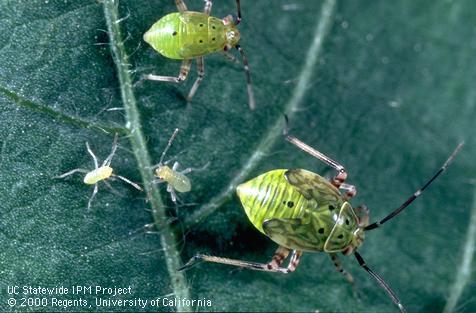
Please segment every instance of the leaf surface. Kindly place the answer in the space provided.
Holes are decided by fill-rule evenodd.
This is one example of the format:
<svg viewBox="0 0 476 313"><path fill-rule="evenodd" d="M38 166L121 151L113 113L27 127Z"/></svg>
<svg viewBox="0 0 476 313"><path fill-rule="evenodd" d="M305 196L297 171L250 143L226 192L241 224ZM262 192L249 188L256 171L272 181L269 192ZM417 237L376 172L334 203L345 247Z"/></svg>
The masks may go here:
<svg viewBox="0 0 476 313"><path fill-rule="evenodd" d="M430 5L412 1L365 3L361 1L242 1L241 44L250 60L257 110L248 110L245 77L241 67L218 54L205 57L206 76L190 106L183 100L196 77L194 66L188 80L182 85L152 82L137 83L143 74L178 75L180 62L164 59L142 41L142 34L160 17L176 10L173 1L103 1L4 1L0 3L0 175L1 309L6 310L40 310L36 308L8 307L7 286L131 286L132 294L108 298L125 299L187 298L212 300L212 307L160 306L157 310L270 311L348 311L397 312L395 306L352 257L342 257L344 268L355 276L360 299L334 268L326 254L305 254L296 272L286 275L247 271L214 264L202 264L182 274L174 269L197 252L267 263L277 246L251 226L234 193L236 185L274 168L304 168L328 176L334 174L323 164L284 141L281 135L284 124L282 113L289 114L291 133L346 166L349 183L357 185L358 194L351 204L366 203L371 210L371 220L381 218L404 201L441 165L461 139L467 143L452 165L410 208L383 228L369 233L360 251L369 266L390 284L410 312L476 311L473 256L476 227L475 151L474 121L476 117L476 29L471 26L476 17L476 10L471 1L434 1ZM82 183L80 174L61 181L53 177L75 168L94 168L84 142L89 142L101 161L109 154L115 131L120 134L120 147L111 165L117 173L145 185L144 194L119 181L111 183L118 192L114 194L103 183L90 211L85 210L92 188ZM151 185L151 164L157 163L174 128L181 129L167 156L177 158L182 168L208 165L207 169L190 173L192 192L179 196L186 205L174 208L163 185ZM214 1L213 16L223 17L235 11L234 1ZM141 307L95 307L93 294L86 297L94 306L74 310L137 311ZM203 1L187 1L190 10L202 10Z"/></svg>

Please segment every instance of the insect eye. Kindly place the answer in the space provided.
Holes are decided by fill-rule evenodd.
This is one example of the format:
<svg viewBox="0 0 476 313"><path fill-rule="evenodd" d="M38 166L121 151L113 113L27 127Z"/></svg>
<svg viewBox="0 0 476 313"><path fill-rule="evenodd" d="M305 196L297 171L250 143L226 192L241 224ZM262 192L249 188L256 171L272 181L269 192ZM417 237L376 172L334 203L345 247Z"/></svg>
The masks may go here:
<svg viewBox="0 0 476 313"><path fill-rule="evenodd" d="M229 31L227 34L227 39L230 41L234 39L235 37L235 32L233 31Z"/></svg>

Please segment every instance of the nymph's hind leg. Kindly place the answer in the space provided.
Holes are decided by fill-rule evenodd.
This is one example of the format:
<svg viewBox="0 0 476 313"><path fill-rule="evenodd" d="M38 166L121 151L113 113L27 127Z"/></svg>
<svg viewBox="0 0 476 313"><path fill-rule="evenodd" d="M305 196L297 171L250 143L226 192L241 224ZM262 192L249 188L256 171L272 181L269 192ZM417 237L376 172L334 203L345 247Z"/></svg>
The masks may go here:
<svg viewBox="0 0 476 313"><path fill-rule="evenodd" d="M157 81L162 81L178 83L185 81L189 73L192 61L191 59L187 59L182 61L182 65L181 66L179 75L177 77L171 76L162 76L151 74L145 75L143 79Z"/></svg>
<svg viewBox="0 0 476 313"><path fill-rule="evenodd" d="M210 0L205 0L205 3L204 12L206 15L210 15L212 7L212 1Z"/></svg>
<svg viewBox="0 0 476 313"><path fill-rule="evenodd" d="M329 253L329 257L330 257L337 271L340 272L351 285L354 285L354 280L351 274L346 271L342 266L337 254L333 253Z"/></svg>
<svg viewBox="0 0 476 313"><path fill-rule="evenodd" d="M188 11L187 7L183 0L175 0L176 5L179 12L181 12Z"/></svg>
<svg viewBox="0 0 476 313"><path fill-rule="evenodd" d="M197 60L197 70L198 76L193 85L187 97L187 101L191 101L198 88L202 81L205 75L204 60L204 58L203 57L199 57L195 60Z"/></svg>
<svg viewBox="0 0 476 313"><path fill-rule="evenodd" d="M259 263L239 260L206 255L198 254L191 258L185 265L178 269L179 271L187 269L195 265L199 262L210 262L223 264L235 266L253 270L263 271L270 272L278 272L286 274L295 270L299 261L301 255L301 251L297 251L293 250L291 259L289 264L287 268L280 267L280 266L289 254L292 251L283 247L279 247L275 253L272 259L269 263Z"/></svg>

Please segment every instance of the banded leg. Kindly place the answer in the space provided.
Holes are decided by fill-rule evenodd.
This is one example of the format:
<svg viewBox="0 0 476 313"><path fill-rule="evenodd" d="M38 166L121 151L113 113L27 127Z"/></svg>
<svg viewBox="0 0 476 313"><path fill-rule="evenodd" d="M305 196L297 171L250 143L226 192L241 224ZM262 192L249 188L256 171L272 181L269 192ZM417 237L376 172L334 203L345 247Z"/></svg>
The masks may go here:
<svg viewBox="0 0 476 313"><path fill-rule="evenodd" d="M143 79L157 81L163 81L170 82L179 83L185 80L186 80L190 70L192 60L188 59L182 61L182 65L181 66L179 75L177 77L169 76L163 76L155 75L151 74L145 75Z"/></svg>
<svg viewBox="0 0 476 313"><path fill-rule="evenodd" d="M357 190L355 186L346 183L342 183L339 188L345 191L346 192L344 196L344 198L346 201L352 198L357 194Z"/></svg>
<svg viewBox="0 0 476 313"><path fill-rule="evenodd" d="M329 253L329 257L330 257L337 271L340 272L351 285L354 286L354 279L352 275L346 271L345 270L342 266L337 254L333 253Z"/></svg>
<svg viewBox="0 0 476 313"><path fill-rule="evenodd" d="M205 3L204 12L206 15L210 15L212 7L212 1L210 0L205 0Z"/></svg>
<svg viewBox="0 0 476 313"><path fill-rule="evenodd" d="M315 157L328 165L338 171L337 175L331 180L331 184L337 188L341 188L341 186L345 181L347 177L347 173L343 165L332 159L315 149L306 144L297 138L289 134L288 118L285 114L285 121L286 125L283 133L286 139L300 149Z"/></svg>
<svg viewBox="0 0 476 313"><path fill-rule="evenodd" d="M289 254L290 250L283 247L279 247L276 252L271 261L267 264L263 263L252 262L239 260L206 255L198 254L191 258L185 265L178 269L180 271L187 269L195 265L199 262L210 262L240 267L252 270L271 272L277 272L286 274L294 271L298 264L301 256L301 251L297 251L293 250L291 260L287 268L280 267L280 266L284 260Z"/></svg>
<svg viewBox="0 0 476 313"><path fill-rule="evenodd" d="M302 255L302 251L297 250L293 250L292 253L290 261L287 267L288 273L293 272L294 272L298 265L299 265L300 259Z"/></svg>
<svg viewBox="0 0 476 313"><path fill-rule="evenodd" d="M184 2L183 0L175 0L176 5L179 12L181 12L188 11L187 7Z"/></svg>
<svg viewBox="0 0 476 313"><path fill-rule="evenodd" d="M237 8L237 14L236 18L235 25L237 25L241 22L242 18L241 15L241 11L240 0L236 0Z"/></svg>
<svg viewBox="0 0 476 313"><path fill-rule="evenodd" d="M238 64L240 63L234 55L227 51L223 51L222 53L225 58L234 63Z"/></svg>
<svg viewBox="0 0 476 313"><path fill-rule="evenodd" d="M251 110L254 110L256 106L255 104L254 93L252 86L251 76L249 66L248 60L246 56L242 47L238 45L234 46L239 52L241 56L244 68L247 81L247 89L249 106Z"/></svg>
<svg viewBox="0 0 476 313"><path fill-rule="evenodd" d="M285 259L287 258L290 252L290 250L286 248L279 246L275 252L273 256L271 261L267 263L267 268L270 269L279 269Z"/></svg>
<svg viewBox="0 0 476 313"><path fill-rule="evenodd" d="M187 97L187 101L191 101L198 88L202 81L205 75L204 61L204 57L199 57L195 60L197 60L197 70L198 76L193 85Z"/></svg>

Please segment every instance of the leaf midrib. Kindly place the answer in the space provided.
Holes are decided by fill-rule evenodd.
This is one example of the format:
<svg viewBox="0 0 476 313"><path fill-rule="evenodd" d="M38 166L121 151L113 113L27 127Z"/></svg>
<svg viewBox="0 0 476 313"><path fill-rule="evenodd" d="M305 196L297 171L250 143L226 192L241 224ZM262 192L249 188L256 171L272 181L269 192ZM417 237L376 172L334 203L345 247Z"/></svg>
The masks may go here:
<svg viewBox="0 0 476 313"><path fill-rule="evenodd" d="M152 165L141 125L139 112L136 100L132 86L132 81L129 70L130 66L129 60L125 48L120 26L121 19L119 18L118 5L115 0L104 0L104 14L107 22L108 32L112 54L117 71L122 99L126 115L126 124L131 133L130 140L133 152L137 162L139 171L152 209L152 213L155 225L160 232L161 245L165 255L165 261L174 295L178 298L183 298L190 299L190 293L183 273L176 270L181 266L180 254L176 248L178 244L175 234L167 222L167 217L165 208L157 186L152 183L154 179L152 171ZM177 311L190 311L190 307L184 306L177 307Z"/></svg>

